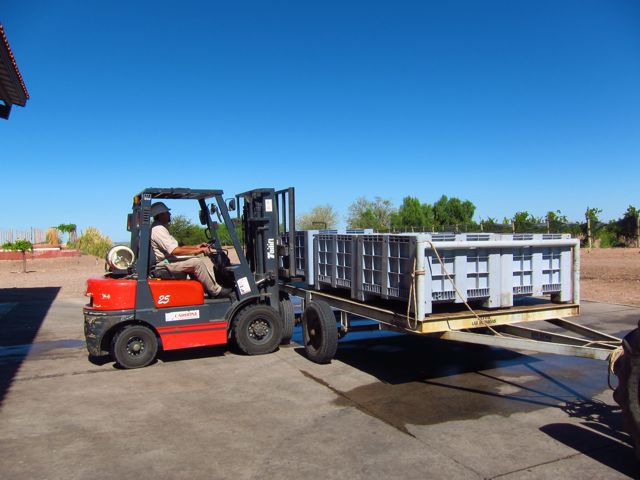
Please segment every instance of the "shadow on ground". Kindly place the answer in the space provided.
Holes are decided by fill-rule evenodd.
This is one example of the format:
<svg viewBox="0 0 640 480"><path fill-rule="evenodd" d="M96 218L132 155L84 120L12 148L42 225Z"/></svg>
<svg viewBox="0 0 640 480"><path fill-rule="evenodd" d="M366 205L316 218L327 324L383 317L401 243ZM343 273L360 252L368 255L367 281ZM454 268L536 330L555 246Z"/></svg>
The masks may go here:
<svg viewBox="0 0 640 480"><path fill-rule="evenodd" d="M223 356L228 352L229 345L219 345L217 346L212 346L189 348L167 351L159 350L157 357L149 366L151 366L159 362L164 363L169 363ZM95 365L100 366L108 364L112 364L113 368L120 369L114 362L110 355L98 356L87 355L88 361Z"/></svg>
<svg viewBox="0 0 640 480"><path fill-rule="evenodd" d="M60 289L59 287L43 287L41 288L20 288L0 289L0 405L1 405L22 363L33 347L34 340L48 312Z"/></svg>
<svg viewBox="0 0 640 480"><path fill-rule="evenodd" d="M332 389L337 395L336 404L353 406L413 437L412 426L429 425L494 416L505 417L546 408L560 409L569 417L581 419L581 427L574 424L550 425L541 430L565 444L625 474L630 474L629 467L636 464L628 435L622 431L622 416L618 408L593 399L607 388L606 363L580 358L545 355L532 356L509 350L405 335L389 335L374 333L348 342L346 337L339 344L336 359L380 380L343 392L307 372L303 374ZM296 351L304 356L304 349L297 346Z"/></svg>
<svg viewBox="0 0 640 480"><path fill-rule="evenodd" d="M555 423L546 425L539 429L557 441L598 462L631 478L639 478L640 469L632 446L628 444L629 438L622 437L619 430L612 429L609 422L617 422L619 415L614 414L607 418L611 412L606 409L600 411L605 415L597 420L592 419L578 425L566 423ZM612 438L622 442L611 442Z"/></svg>

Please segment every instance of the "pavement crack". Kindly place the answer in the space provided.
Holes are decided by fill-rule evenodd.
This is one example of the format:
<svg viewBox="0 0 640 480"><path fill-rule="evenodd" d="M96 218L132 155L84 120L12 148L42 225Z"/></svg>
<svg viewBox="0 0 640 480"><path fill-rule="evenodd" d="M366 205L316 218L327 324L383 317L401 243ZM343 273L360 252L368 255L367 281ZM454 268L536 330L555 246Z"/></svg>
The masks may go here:
<svg viewBox="0 0 640 480"><path fill-rule="evenodd" d="M350 405L369 416L377 419L399 431L417 440L417 437L410 432L408 430L404 425L399 425L377 414L362 404L352 398L344 392L337 389L324 380L315 376L307 371L303 370L299 370L304 376L327 388L343 399Z"/></svg>
<svg viewBox="0 0 640 480"><path fill-rule="evenodd" d="M73 372L43 375L38 375L26 377L17 377L14 381L18 382L45 379L64 377L70 376L83 375L93 374L100 373L106 373L115 371L116 370L93 369L92 370Z"/></svg>
<svg viewBox="0 0 640 480"><path fill-rule="evenodd" d="M487 477L487 480L493 480L497 479L520 472L529 471L538 467L546 465L550 465L559 462L584 455L602 450L610 449L613 445L604 445L602 446L583 451L570 454L563 457L532 465L527 466L522 468L507 472L502 473L491 477Z"/></svg>

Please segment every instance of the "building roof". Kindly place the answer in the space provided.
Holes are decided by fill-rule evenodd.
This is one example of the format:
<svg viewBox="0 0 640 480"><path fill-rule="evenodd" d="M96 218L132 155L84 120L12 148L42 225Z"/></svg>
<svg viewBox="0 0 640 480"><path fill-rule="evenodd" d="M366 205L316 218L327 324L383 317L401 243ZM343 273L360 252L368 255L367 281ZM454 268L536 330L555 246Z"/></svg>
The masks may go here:
<svg viewBox="0 0 640 480"><path fill-rule="evenodd" d="M0 98L10 110L11 105L16 105L24 107L29 96L28 92L5 34L2 24L0 24Z"/></svg>

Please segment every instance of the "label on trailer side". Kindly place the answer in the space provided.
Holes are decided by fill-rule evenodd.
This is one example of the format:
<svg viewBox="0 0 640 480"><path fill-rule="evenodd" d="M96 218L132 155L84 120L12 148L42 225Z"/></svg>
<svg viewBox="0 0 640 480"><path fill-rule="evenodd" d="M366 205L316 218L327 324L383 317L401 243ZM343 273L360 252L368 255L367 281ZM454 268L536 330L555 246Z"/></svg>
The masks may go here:
<svg viewBox="0 0 640 480"><path fill-rule="evenodd" d="M272 212L273 210L273 204L272 199L265 199L265 211L268 212Z"/></svg>
<svg viewBox="0 0 640 480"><path fill-rule="evenodd" d="M169 312L165 314L165 321L169 322L170 321L176 321L192 319L196 319L200 318L200 314L199 310L189 310L187 311Z"/></svg>
<svg viewBox="0 0 640 480"><path fill-rule="evenodd" d="M243 277L238 280L237 279L237 284L240 294L243 295L249 293L250 293L251 290L247 277Z"/></svg>

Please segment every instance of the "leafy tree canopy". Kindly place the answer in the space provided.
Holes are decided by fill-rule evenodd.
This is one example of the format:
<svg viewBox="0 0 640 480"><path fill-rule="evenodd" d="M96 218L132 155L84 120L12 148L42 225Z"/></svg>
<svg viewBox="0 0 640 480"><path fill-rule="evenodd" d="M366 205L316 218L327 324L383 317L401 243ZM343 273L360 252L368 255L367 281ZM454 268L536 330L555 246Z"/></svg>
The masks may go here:
<svg viewBox="0 0 640 480"><path fill-rule="evenodd" d="M195 224L184 215L177 215L172 218L168 226L169 231L179 243L179 245L194 245L209 241L208 240L204 228Z"/></svg>
<svg viewBox="0 0 640 480"><path fill-rule="evenodd" d="M332 205L326 204L324 205L316 206L309 212L300 216L297 221L297 229L302 230L329 229L334 229L337 225L337 214Z"/></svg>
<svg viewBox="0 0 640 480"><path fill-rule="evenodd" d="M218 224L217 231L218 238L220 239L221 245L228 246L233 245L231 235L225 223L220 223L222 224ZM241 224L238 219L233 219L232 221L240 242L244 241L243 240L243 229Z"/></svg>
<svg viewBox="0 0 640 480"><path fill-rule="evenodd" d="M472 224L476 206L469 200L462 201L455 197L448 198L446 195L442 195L440 199L433 205L434 220L437 225L446 226Z"/></svg>
<svg viewBox="0 0 640 480"><path fill-rule="evenodd" d="M372 228L378 230L382 230L389 229L391 225L391 217L396 212L390 200L377 197L372 201L368 200L364 197L360 197L353 203L349 207L347 221L349 228Z"/></svg>
<svg viewBox="0 0 640 480"><path fill-rule="evenodd" d="M23 272L25 273L27 272L26 265L26 251L33 251L33 244L27 240L21 239L14 242L7 242L2 245L3 250L15 251L19 251L22 253L23 265Z"/></svg>
<svg viewBox="0 0 640 480"><path fill-rule="evenodd" d="M587 207L585 214L585 218L590 221L593 222L599 222L599 215L602 211L601 209L597 208L593 208Z"/></svg>
<svg viewBox="0 0 640 480"><path fill-rule="evenodd" d="M27 251L33 251L33 245L30 241L26 240L17 240L14 242L7 242L2 245L3 250L15 251L19 251L23 253Z"/></svg>
<svg viewBox="0 0 640 480"><path fill-rule="evenodd" d="M74 224L70 223L71 224L60 224L56 227L60 232L67 233L71 233L76 231L78 225Z"/></svg>
<svg viewBox="0 0 640 480"><path fill-rule="evenodd" d="M433 224L433 210L430 204L423 204L415 197L408 196L403 199L402 204L396 213L391 216L391 224L392 228L397 229L414 228L427 227Z"/></svg>

